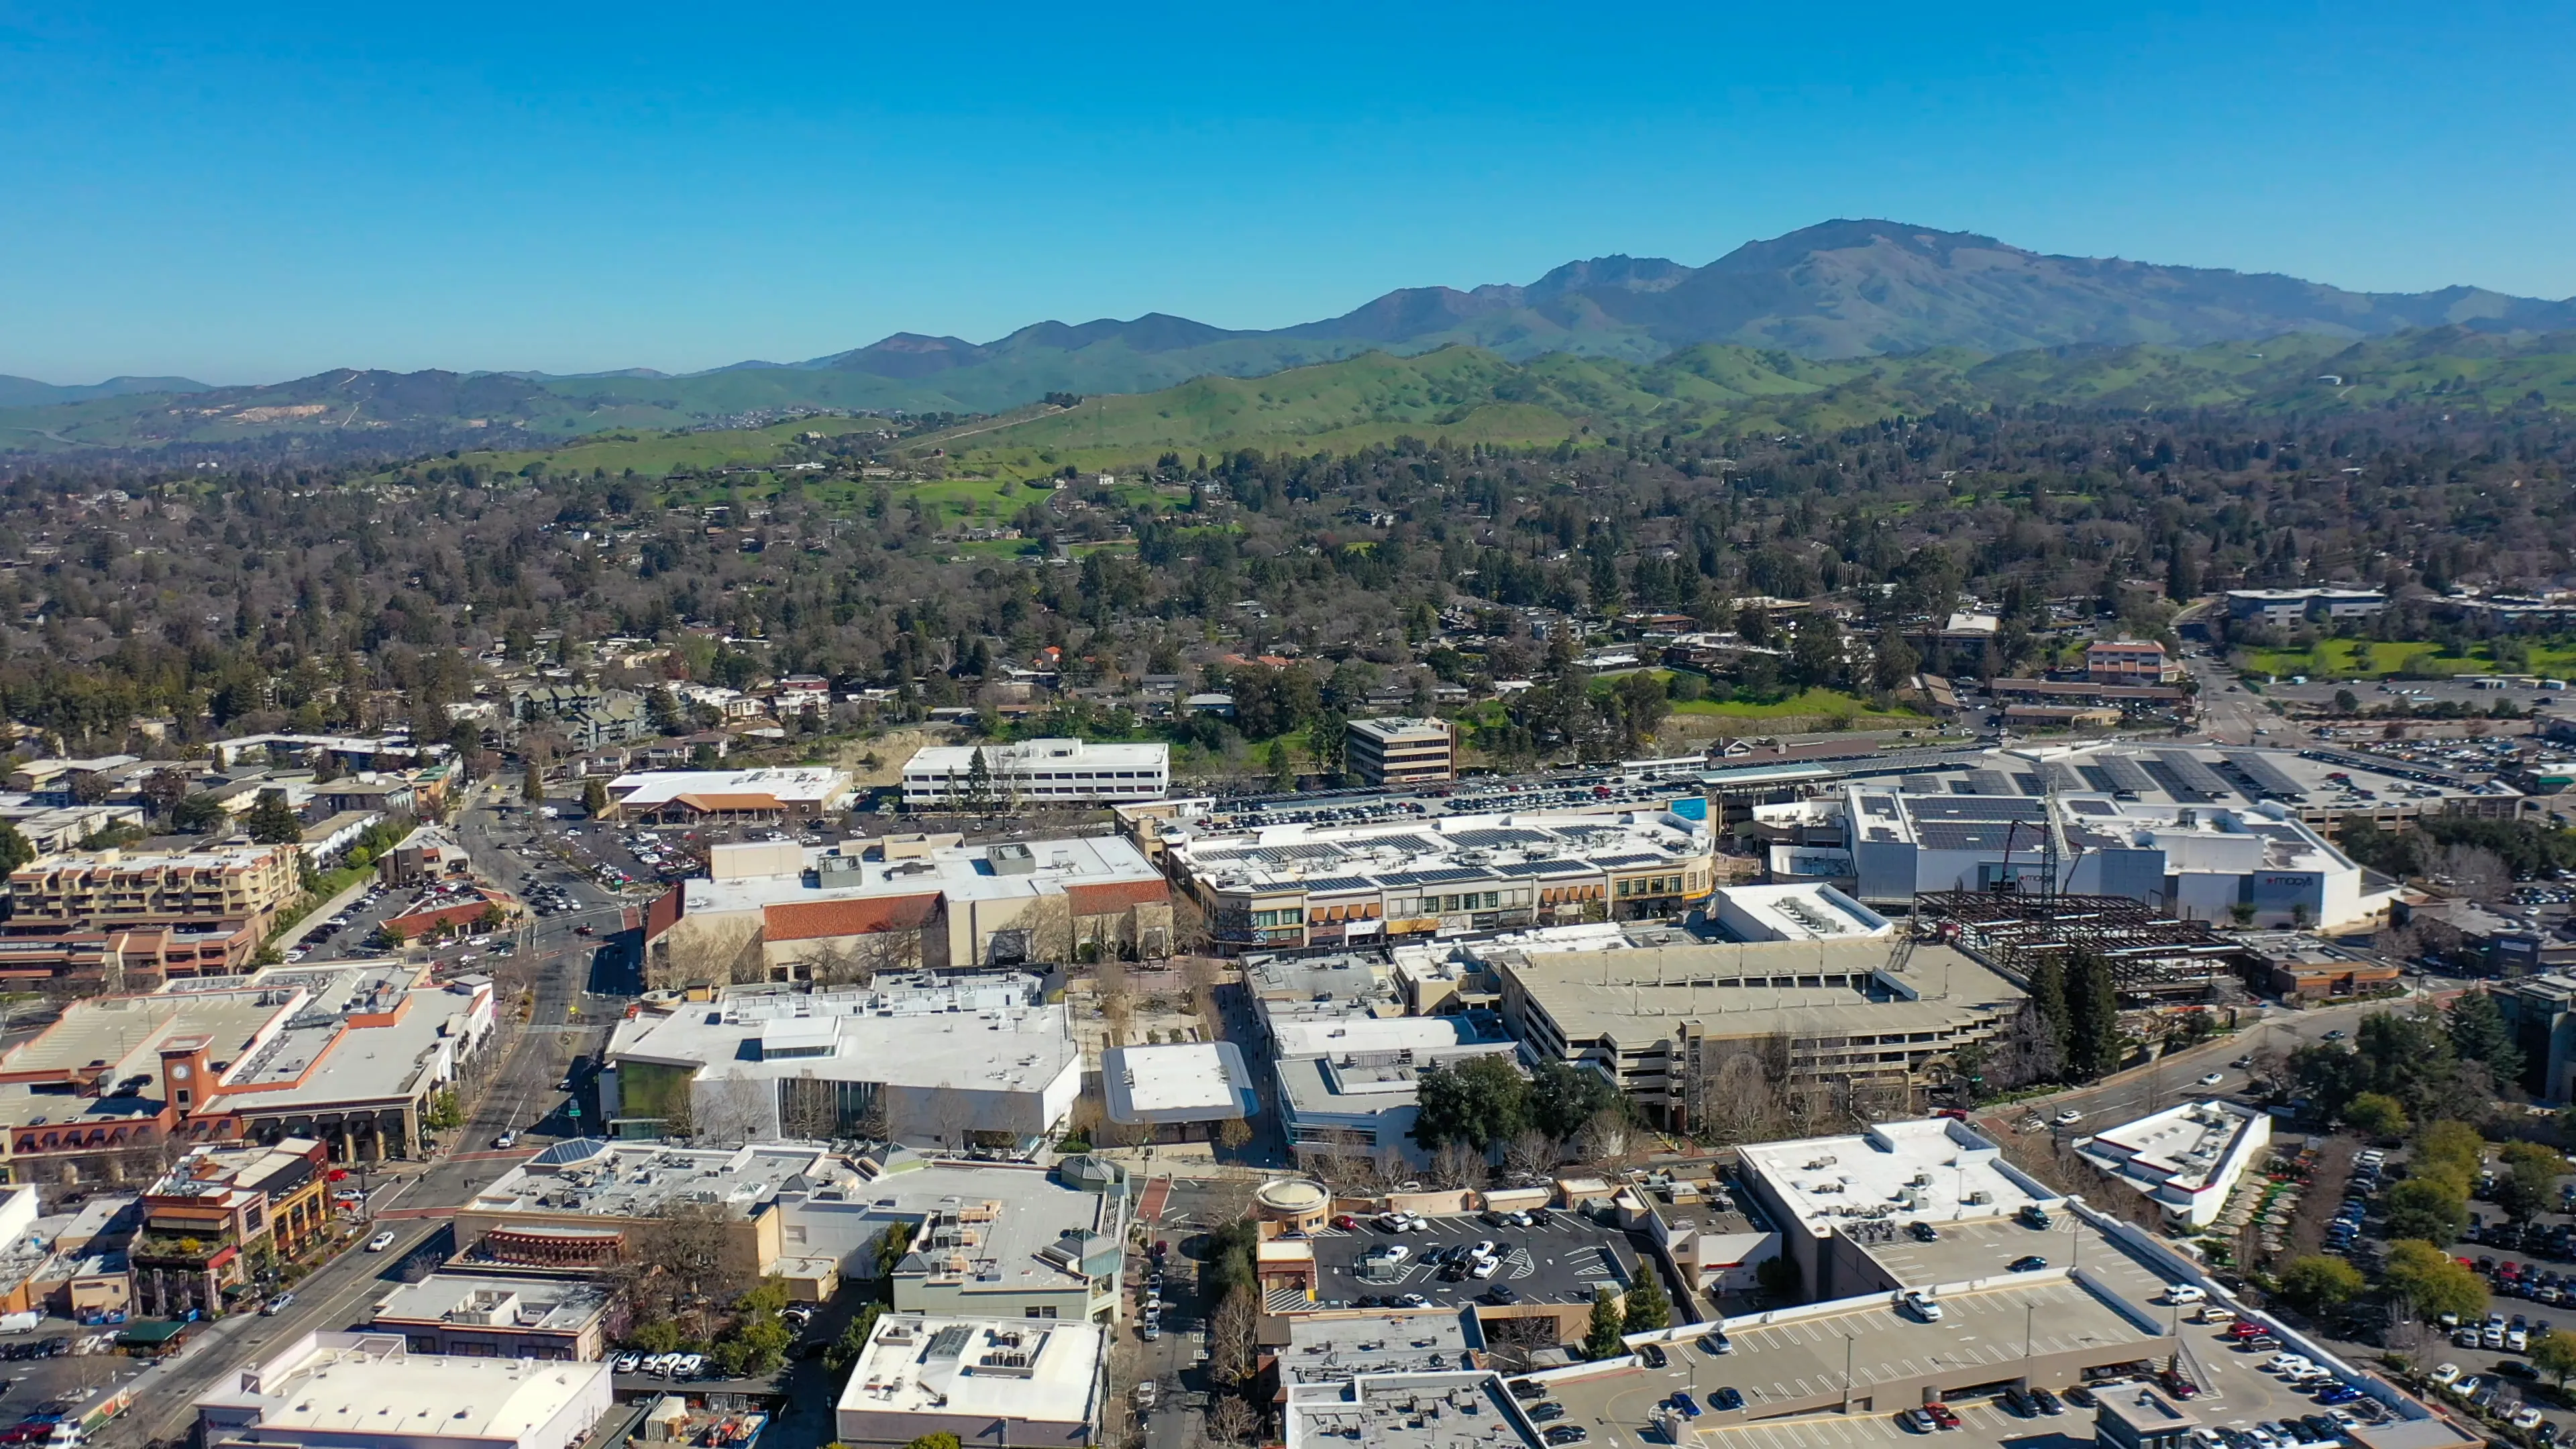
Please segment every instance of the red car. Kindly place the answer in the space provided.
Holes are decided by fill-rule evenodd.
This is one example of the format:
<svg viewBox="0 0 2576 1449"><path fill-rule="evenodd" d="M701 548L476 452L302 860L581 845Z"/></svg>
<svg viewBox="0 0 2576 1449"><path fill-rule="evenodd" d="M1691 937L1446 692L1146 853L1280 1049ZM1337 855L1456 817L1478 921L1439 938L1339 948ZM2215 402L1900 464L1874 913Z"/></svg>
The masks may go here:
<svg viewBox="0 0 2576 1449"><path fill-rule="evenodd" d="M1348 1231L1358 1230L1359 1225L1358 1221L1354 1216L1347 1214L1333 1216L1329 1224L1337 1230Z"/></svg>
<svg viewBox="0 0 2576 1449"><path fill-rule="evenodd" d="M1944 1402L1935 1401L1923 1405L1924 1410L1935 1422L1941 1430L1955 1430L1961 1428L1961 1420Z"/></svg>
<svg viewBox="0 0 2576 1449"><path fill-rule="evenodd" d="M594 933L594 927L585 924L574 927L574 935L581 937L591 937Z"/></svg>

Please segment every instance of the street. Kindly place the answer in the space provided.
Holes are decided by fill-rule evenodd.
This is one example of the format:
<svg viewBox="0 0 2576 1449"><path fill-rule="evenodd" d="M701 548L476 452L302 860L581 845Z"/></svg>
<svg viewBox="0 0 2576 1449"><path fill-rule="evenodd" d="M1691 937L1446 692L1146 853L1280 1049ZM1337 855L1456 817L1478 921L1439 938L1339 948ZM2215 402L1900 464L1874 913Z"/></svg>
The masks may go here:
<svg viewBox="0 0 2576 1449"><path fill-rule="evenodd" d="M207 1325L179 1356L147 1368L136 1380L136 1406L95 1436L101 1444L120 1449L186 1435L193 1421L193 1401L257 1355L314 1330L363 1327L376 1304L400 1278L405 1258L432 1240L442 1259L454 1250L448 1223L458 1205L551 1141L597 1127L594 1103L576 1105L558 1086L580 1059L595 1054L631 992L630 945L617 940L619 905L599 901L604 892L588 890L583 911L532 921L509 976L525 978L528 990L524 1020L518 1002L498 1000L494 1038L466 1067L462 1085L471 1105L465 1128L425 1164L391 1163L372 1176L389 1182L375 1191L348 1248L295 1285L295 1303L274 1317L243 1312ZM502 847L503 828L484 795L460 806L459 834L479 873L512 889L537 872ZM367 1253L357 1244L382 1228L396 1231L397 1241L383 1253ZM511 1151L492 1151L491 1141L506 1129L521 1134ZM596 937L575 934L587 924Z"/></svg>

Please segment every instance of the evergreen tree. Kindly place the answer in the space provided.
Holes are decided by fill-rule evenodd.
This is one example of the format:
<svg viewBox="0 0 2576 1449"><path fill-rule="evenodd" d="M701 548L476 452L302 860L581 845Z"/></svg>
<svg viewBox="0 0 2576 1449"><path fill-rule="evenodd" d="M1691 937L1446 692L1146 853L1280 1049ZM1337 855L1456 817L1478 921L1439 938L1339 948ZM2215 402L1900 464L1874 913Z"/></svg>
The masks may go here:
<svg viewBox="0 0 2576 1449"><path fill-rule="evenodd" d="M1604 1293L1597 1296L1592 1309L1589 1327L1582 1345L1585 1356L1595 1361L1618 1356L1625 1351L1622 1339L1624 1318L1619 1299L1613 1295Z"/></svg>
<svg viewBox="0 0 2576 1449"><path fill-rule="evenodd" d="M1297 785L1297 776L1285 737L1272 741L1268 751L1267 764L1270 786L1273 791L1283 793L1294 791Z"/></svg>
<svg viewBox="0 0 2576 1449"><path fill-rule="evenodd" d="M2116 990L2110 962L2097 951L2082 947L2069 954L2064 989L2068 1014L2068 1065L2077 1080L2093 1080L2117 1069L2121 1057Z"/></svg>
<svg viewBox="0 0 2576 1449"><path fill-rule="evenodd" d="M31 861L38 855L31 841L12 823L0 821L0 873L10 872Z"/></svg>
<svg viewBox="0 0 2576 1449"><path fill-rule="evenodd" d="M264 844L291 844L301 842L304 824L279 791L262 791L244 821L254 841Z"/></svg>
<svg viewBox="0 0 2576 1449"><path fill-rule="evenodd" d="M1624 1297L1624 1328L1628 1333L1667 1328L1671 1322L1671 1303L1650 1265L1636 1286Z"/></svg>
<svg viewBox="0 0 2576 1449"><path fill-rule="evenodd" d="M582 798L585 812L590 818L597 819L606 811L610 803L605 783L594 775L584 781Z"/></svg>
<svg viewBox="0 0 2576 1449"><path fill-rule="evenodd" d="M522 788L523 803L533 806L542 803L544 796L543 772L539 764L532 759L527 764L523 775Z"/></svg>
<svg viewBox="0 0 2576 1449"><path fill-rule="evenodd" d="M2458 1060L2484 1062L2493 1081L2501 1085L2518 1079L2525 1064L2524 1054L2514 1042L2491 995L2483 991L2463 992L2446 1013L2447 1036Z"/></svg>
<svg viewBox="0 0 2576 1449"><path fill-rule="evenodd" d="M2031 1002L2048 1032L2056 1041L2058 1061L2066 1061L2071 1044L2070 1015L2064 963L2051 956L2042 959L2031 971L2028 988Z"/></svg>

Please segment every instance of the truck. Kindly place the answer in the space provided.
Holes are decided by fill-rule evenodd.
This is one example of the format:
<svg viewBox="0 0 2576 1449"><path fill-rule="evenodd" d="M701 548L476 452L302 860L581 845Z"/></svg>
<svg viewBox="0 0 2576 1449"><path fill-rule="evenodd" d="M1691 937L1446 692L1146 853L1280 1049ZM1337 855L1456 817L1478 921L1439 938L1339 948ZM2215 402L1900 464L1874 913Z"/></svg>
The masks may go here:
<svg viewBox="0 0 2576 1449"><path fill-rule="evenodd" d="M16 1335L34 1331L42 1321L42 1314L33 1310L0 1314L0 1334Z"/></svg>

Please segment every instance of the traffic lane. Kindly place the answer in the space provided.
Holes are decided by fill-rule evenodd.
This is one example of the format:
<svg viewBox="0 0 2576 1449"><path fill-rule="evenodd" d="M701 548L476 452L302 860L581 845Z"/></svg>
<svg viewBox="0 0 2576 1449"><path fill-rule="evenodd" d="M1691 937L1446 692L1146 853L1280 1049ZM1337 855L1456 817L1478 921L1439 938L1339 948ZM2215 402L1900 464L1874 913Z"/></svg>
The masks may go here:
<svg viewBox="0 0 2576 1449"><path fill-rule="evenodd" d="M2107 1114L2145 1107L2150 1100L2167 1107L2179 1096L2202 1091L2199 1078L2215 1070L2240 1080L2247 1074L2229 1065L2235 1059L2346 1037L2367 1011L2388 1009L2382 1001L2296 1013L2267 1015L2261 1024L2166 1057L2146 1066L2129 1068L2113 1081L2072 1089L2017 1105L2048 1120L2071 1108L2088 1120ZM2006 1107L2001 1115L2018 1121L2015 1109Z"/></svg>

